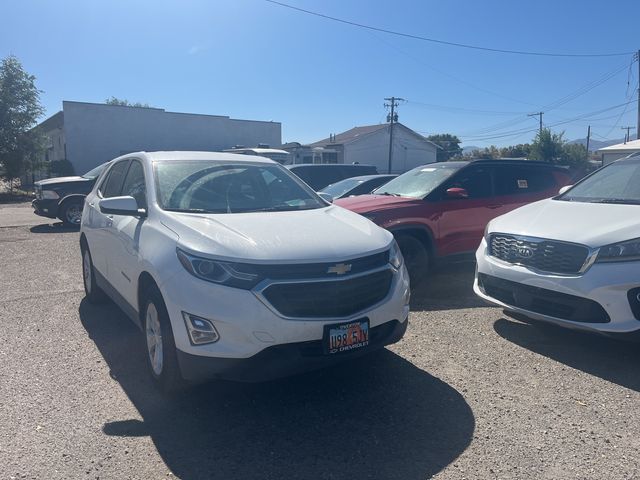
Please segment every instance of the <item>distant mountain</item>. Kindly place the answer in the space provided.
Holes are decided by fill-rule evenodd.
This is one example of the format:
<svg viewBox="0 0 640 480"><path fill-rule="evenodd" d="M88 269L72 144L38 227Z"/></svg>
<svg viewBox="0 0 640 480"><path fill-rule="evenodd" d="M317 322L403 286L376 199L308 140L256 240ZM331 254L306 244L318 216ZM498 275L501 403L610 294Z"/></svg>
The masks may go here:
<svg viewBox="0 0 640 480"><path fill-rule="evenodd" d="M463 155L468 154L474 151L475 150L482 150L482 147L472 146L462 147L462 153Z"/></svg>
<svg viewBox="0 0 640 480"><path fill-rule="evenodd" d="M612 140L602 141L591 139L589 143L589 151L595 151L602 148L624 142L624 139L620 139ZM587 139L583 137L582 139L578 139L567 142L570 144L580 144L586 147Z"/></svg>

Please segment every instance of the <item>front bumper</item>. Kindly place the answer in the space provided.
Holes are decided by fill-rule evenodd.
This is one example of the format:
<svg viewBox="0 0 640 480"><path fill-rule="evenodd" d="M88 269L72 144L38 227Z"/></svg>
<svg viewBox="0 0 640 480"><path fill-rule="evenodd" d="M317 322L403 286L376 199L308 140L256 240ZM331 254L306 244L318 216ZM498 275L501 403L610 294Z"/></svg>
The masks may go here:
<svg viewBox="0 0 640 480"><path fill-rule="evenodd" d="M50 200L34 199L32 202L32 208L34 209L34 213L37 215L49 218L57 218L58 210L58 200Z"/></svg>
<svg viewBox="0 0 640 480"><path fill-rule="evenodd" d="M409 312L409 284L408 273L404 267L394 272L389 293L381 302L347 317L331 318L287 318L266 304L259 292L221 286L195 278L178 264L173 276L160 285L172 326L176 347L179 352L182 375L188 379L243 377L249 377L252 369L261 365L260 359L269 358L266 374L255 373L257 377L268 378L271 370L280 372L276 376L286 375L288 370L294 372L321 367L332 362L327 356L307 357L299 353L300 348L314 342L321 342L324 334L324 326L367 318L372 332L394 323L403 326L400 336L390 335L379 346L386 345L399 340L404 332ZM186 312L206 319L213 323L220 336L218 342L197 346L191 344L185 325L182 312ZM352 353L357 356L373 349L371 345ZM349 358L351 354L344 354L340 358ZM237 367L241 363L250 366Z"/></svg>
<svg viewBox="0 0 640 480"><path fill-rule="evenodd" d="M214 379L222 379L246 382L257 382L266 381L328 367L370 353L383 347L398 342L403 336L409 323L407 318L401 322L396 320L390 321L372 329L370 333L370 345L350 352L331 355L323 354L322 340L285 344L272 346L265 349L253 356L246 359L216 358L199 356L177 350L178 360L183 377L187 380L193 382L199 382Z"/></svg>
<svg viewBox="0 0 640 480"><path fill-rule="evenodd" d="M484 239L476 253L477 268L473 287L476 294L491 304L499 306L509 312L536 320L552 323L565 327L613 335L622 335L640 331L640 320L636 319L629 302L628 291L640 287L640 276L638 272L638 265L634 262L612 263L596 263L584 274L577 276L566 276L536 273L522 266L507 264L488 255L486 242ZM557 298L559 307L568 308L575 306L569 297L578 302L588 301L604 311L602 321L595 322L589 317L580 318L581 312L574 316L572 321L550 313L553 309L540 303L535 311L531 308L521 308L511 303L495 298L482 289L479 280L479 275L486 275L500 281L513 282L535 296L536 288L550 293L534 300L541 302L552 302Z"/></svg>

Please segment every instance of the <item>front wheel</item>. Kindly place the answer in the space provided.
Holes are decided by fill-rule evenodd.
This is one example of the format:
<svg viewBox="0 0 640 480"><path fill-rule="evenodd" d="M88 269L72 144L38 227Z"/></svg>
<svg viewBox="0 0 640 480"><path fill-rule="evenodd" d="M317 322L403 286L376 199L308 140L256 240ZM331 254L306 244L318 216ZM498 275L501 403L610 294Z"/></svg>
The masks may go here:
<svg viewBox="0 0 640 480"><path fill-rule="evenodd" d="M96 304L103 303L107 297L103 290L97 285L95 273L95 269L92 262L92 258L88 247L86 246L82 248L82 257L83 279L85 294L90 303Z"/></svg>
<svg viewBox="0 0 640 480"><path fill-rule="evenodd" d="M161 294L155 287L147 291L143 312L143 323L147 356L147 364L155 385L164 392L170 392L180 389L184 384L178 365L175 342L169 317Z"/></svg>
<svg viewBox="0 0 640 480"><path fill-rule="evenodd" d="M70 226L79 226L81 222L83 207L83 201L77 198L65 201L62 205L60 209L59 217L65 225Z"/></svg>
<svg viewBox="0 0 640 480"><path fill-rule="evenodd" d="M428 274L430 262L429 252L423 243L415 237L410 235L399 235L396 240L403 255L410 279L411 288L413 289L425 280Z"/></svg>

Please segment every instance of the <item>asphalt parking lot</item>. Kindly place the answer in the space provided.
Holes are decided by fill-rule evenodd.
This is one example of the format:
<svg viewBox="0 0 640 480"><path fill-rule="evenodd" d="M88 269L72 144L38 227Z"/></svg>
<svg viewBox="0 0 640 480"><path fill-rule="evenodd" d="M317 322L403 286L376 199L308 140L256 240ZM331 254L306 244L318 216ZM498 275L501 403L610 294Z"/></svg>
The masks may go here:
<svg viewBox="0 0 640 480"><path fill-rule="evenodd" d="M482 305L472 294L473 265L460 264L439 272L414 297L409 329L402 342L372 356L335 368L266 384L211 383L169 398L157 394L146 375L142 338L120 310L112 304L96 307L83 300L78 232L33 215L27 204L0 206L0 478L69 479L82 478L283 479L361 479L563 478L627 479L640 477L640 345L548 327L531 326L505 317L500 310Z"/></svg>

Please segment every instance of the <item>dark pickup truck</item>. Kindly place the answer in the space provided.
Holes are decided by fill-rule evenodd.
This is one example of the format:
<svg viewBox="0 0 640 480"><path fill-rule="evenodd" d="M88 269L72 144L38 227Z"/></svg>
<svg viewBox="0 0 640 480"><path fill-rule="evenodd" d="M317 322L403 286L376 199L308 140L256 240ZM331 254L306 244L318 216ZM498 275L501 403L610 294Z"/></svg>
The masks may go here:
<svg viewBox="0 0 640 480"><path fill-rule="evenodd" d="M61 220L67 225L80 225L85 196L92 190L98 176L102 173L107 164L105 163L93 169L81 176L60 177L42 180L35 183L35 199L31 202L35 214L50 218L57 218Z"/></svg>

